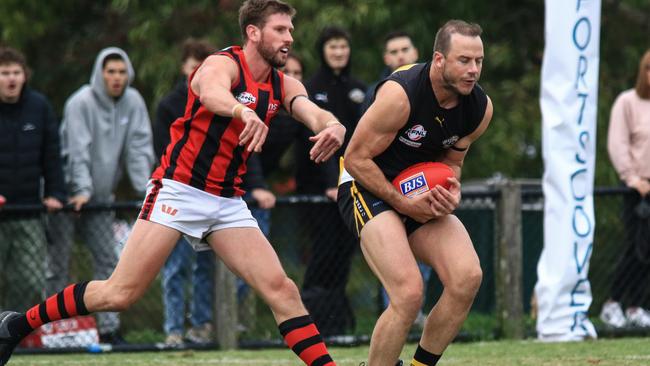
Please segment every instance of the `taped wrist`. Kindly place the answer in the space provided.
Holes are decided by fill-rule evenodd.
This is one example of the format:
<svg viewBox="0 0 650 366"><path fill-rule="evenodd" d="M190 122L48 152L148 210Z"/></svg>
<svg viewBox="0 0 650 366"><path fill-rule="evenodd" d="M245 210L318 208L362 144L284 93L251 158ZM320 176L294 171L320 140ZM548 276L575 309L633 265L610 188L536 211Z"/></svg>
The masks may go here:
<svg viewBox="0 0 650 366"><path fill-rule="evenodd" d="M250 111L250 112L254 112L253 110L246 106L242 104L239 103L232 107L232 116L235 118L240 119L243 114L244 113Z"/></svg>

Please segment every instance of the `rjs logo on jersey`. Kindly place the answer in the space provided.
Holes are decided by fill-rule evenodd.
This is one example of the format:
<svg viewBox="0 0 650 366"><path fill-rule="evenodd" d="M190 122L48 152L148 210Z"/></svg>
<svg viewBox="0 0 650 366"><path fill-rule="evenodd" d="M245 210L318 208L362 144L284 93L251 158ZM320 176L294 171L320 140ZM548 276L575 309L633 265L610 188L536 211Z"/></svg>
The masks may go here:
<svg viewBox="0 0 650 366"><path fill-rule="evenodd" d="M402 194L408 197L412 197L428 191L429 191L429 187L423 171L404 179L399 182L400 189Z"/></svg>

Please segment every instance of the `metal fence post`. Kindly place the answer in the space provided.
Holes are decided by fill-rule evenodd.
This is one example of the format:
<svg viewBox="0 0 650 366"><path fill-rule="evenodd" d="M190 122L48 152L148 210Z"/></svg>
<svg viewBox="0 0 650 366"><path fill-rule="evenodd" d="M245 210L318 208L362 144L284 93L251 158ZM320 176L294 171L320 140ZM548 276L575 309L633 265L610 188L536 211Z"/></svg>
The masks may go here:
<svg viewBox="0 0 650 366"><path fill-rule="evenodd" d="M219 258L217 258L215 272L215 318L213 322L215 325L217 341L219 345L220 349L233 349L237 348L238 342L238 333L237 329L238 319L237 293L236 284L236 277Z"/></svg>
<svg viewBox="0 0 650 366"><path fill-rule="evenodd" d="M521 185L515 181L505 180L496 184L500 194L498 206L495 248L495 271L496 306L498 322L502 336L506 338L522 339L524 335L523 308L523 289L522 282L523 278L522 265L522 210Z"/></svg>

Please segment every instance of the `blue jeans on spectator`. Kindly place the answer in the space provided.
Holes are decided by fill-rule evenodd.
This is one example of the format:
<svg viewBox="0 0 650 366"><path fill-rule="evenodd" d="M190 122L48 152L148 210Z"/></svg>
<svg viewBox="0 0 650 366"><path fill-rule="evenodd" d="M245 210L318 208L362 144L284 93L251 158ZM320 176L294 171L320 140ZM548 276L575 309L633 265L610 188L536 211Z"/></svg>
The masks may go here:
<svg viewBox="0 0 650 366"><path fill-rule="evenodd" d="M162 282L165 311L164 330L166 334L183 334L185 318L186 284L191 281L190 322L192 326L198 326L212 322L214 289L214 254L211 250L196 252L185 239L181 238L167 260L163 268L163 278Z"/></svg>

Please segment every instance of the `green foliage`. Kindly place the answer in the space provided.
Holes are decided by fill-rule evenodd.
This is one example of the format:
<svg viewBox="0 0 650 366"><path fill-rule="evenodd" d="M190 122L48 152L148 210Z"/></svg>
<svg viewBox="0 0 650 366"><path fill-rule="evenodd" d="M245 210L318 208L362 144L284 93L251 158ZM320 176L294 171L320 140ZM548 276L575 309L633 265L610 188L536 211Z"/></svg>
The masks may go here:
<svg viewBox="0 0 650 366"><path fill-rule="evenodd" d="M369 83L376 81L382 70L382 37L391 30L401 29L411 33L423 61L430 58L435 31L448 18L462 18L483 25L486 57L481 83L492 99L495 111L492 124L486 133L472 148L464 170L464 178L488 177L499 171L507 176L540 178L543 170L541 155L541 116L539 108L539 79L544 43L544 4L542 0L496 0L492 2L440 0L434 3L424 0L389 1L385 0L354 1L350 0L296 0L290 2L299 10L295 19L294 50L304 57L307 76L318 68L320 60L314 46L318 33L324 26L335 24L345 26L352 35L354 74ZM240 43L241 37L237 22L237 10L241 2L233 0L120 0L74 1L2 0L0 6L3 21L0 25L0 44L8 44L25 52L34 71L32 85L49 96L59 114L67 97L88 80L96 54L104 47L112 45L124 48L132 58L136 71L135 87L141 91L152 112L162 96L169 91L179 76L180 43L187 37L206 38L219 48ZM597 153L597 184L617 184L617 177L607 157L606 136L610 106L618 93L633 86L639 57L650 44L650 3L646 0L602 0L602 20Z"/></svg>

